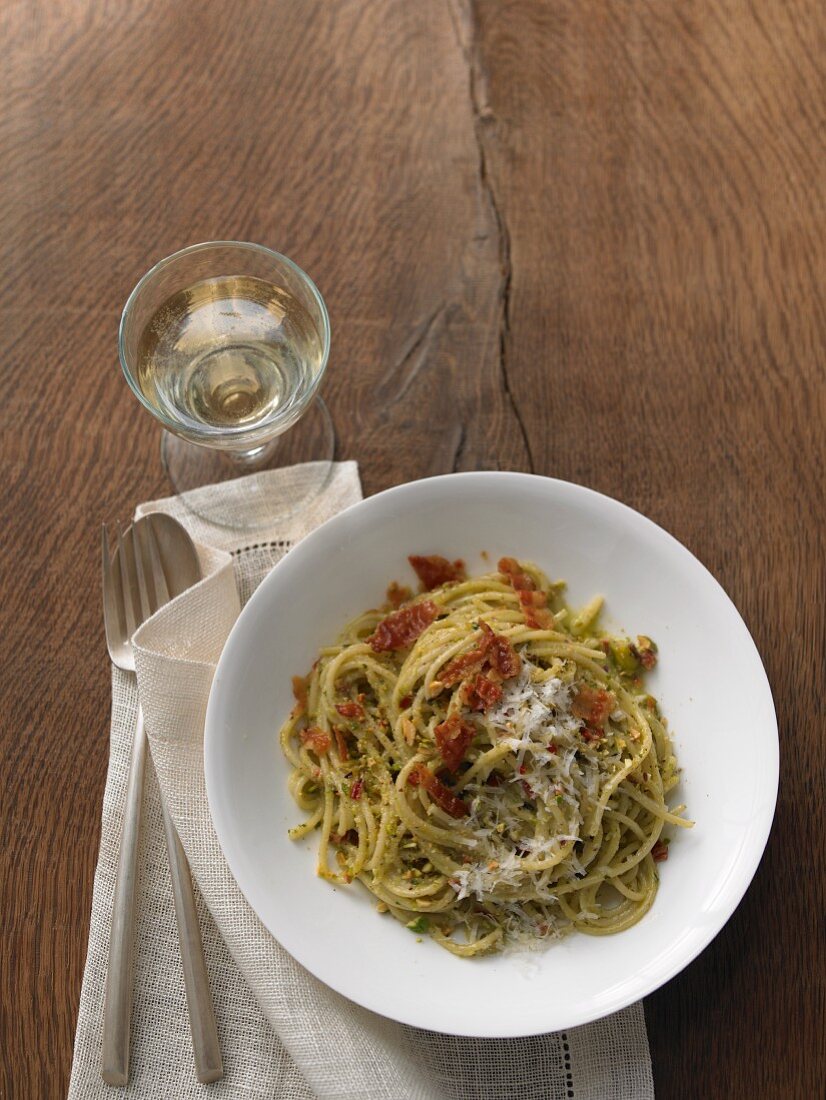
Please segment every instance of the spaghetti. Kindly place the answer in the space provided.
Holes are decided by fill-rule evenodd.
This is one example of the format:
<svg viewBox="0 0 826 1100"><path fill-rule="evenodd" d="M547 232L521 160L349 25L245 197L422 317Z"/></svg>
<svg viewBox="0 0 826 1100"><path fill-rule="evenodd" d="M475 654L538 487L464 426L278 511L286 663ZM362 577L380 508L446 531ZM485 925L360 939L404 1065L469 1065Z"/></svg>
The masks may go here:
<svg viewBox="0 0 826 1100"><path fill-rule="evenodd" d="M388 591L388 603L351 621L336 644L323 649L307 680L295 679L296 705L281 732L281 745L292 767L289 790L307 819L289 833L295 839L319 829L318 874L336 883L362 882L385 911L459 956L474 956L515 945L532 946L574 929L594 935L618 932L638 922L653 903L659 881L655 864L668 856L665 825L690 826L680 805L669 810L665 797L679 780L671 742L657 703L643 685L643 674L657 662L653 642L608 636L599 628L600 598L577 613L563 602L564 583L551 583L536 566L502 558L496 572L468 579L462 564L433 556L410 560L427 589L416 596L395 584Z"/></svg>

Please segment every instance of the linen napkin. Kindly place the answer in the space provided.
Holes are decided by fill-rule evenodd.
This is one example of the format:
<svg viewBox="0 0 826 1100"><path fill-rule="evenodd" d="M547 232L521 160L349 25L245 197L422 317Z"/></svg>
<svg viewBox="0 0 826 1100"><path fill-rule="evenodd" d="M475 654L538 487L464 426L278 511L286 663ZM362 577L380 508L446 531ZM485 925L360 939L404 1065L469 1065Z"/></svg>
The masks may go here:
<svg viewBox="0 0 826 1100"><path fill-rule="evenodd" d="M155 767L147 766L142 823L130 1083L120 1094L132 1100L187 1100L191 1097L288 1100L644 1100L654 1095L642 1003L587 1026L525 1039L479 1040L442 1035L390 1022L334 993L297 964L267 932L241 894L223 857L209 814L203 768L203 724L211 679L224 641L243 604L274 564L307 532L362 496L355 462L337 464L323 493L293 518L245 539L237 529L211 526L174 497L141 505L136 514L165 510L183 522L197 541L204 579L147 621L135 637L138 683ZM102 831L69 1094L70 1100L113 1097L99 1074L103 996L110 922L131 739L139 700L134 678L113 668L110 760L104 797ZM160 807L158 780L191 865L225 1069L224 1080L205 1087L195 1077ZM290 502L312 472L306 466L256 475L196 491L229 507L246 494L270 493L274 502Z"/></svg>

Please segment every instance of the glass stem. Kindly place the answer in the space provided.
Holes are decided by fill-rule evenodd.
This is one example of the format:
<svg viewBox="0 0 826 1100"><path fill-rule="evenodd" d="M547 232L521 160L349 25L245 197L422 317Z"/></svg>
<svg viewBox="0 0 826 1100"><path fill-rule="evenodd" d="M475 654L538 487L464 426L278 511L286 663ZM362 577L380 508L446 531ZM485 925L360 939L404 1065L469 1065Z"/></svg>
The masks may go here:
<svg viewBox="0 0 826 1100"><path fill-rule="evenodd" d="M257 466L274 448L278 437L275 439L268 441L254 448L247 450L235 450L227 452L228 457L232 465L244 470Z"/></svg>

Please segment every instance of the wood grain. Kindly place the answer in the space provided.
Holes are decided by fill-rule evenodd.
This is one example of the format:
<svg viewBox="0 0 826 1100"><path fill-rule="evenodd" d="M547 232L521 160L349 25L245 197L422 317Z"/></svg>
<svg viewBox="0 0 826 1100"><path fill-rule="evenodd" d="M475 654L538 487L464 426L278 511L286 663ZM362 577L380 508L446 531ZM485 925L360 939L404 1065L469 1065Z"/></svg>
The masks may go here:
<svg viewBox="0 0 826 1100"><path fill-rule="evenodd" d="M774 690L781 730L783 771L776 824L756 880L731 922L699 960L646 1002L657 1095L662 1098L815 1096L824 1078L824 717L824 469L826 426L824 283L824 10L815 0L602 3L597 0L419 0L179 5L161 0L38 2L0 7L5 66L0 93L0 311L2 318L2 681L0 1097L65 1096L86 942L107 750L108 680L98 594L97 527L163 490L156 428L129 393L117 369L116 332L120 308L136 279L153 261L188 242L219 237L259 240L293 256L317 281L332 311L333 355L324 390L337 424L341 456L359 458L366 492L448 469L524 468L589 484L646 512L694 550L729 591L756 638Z"/></svg>

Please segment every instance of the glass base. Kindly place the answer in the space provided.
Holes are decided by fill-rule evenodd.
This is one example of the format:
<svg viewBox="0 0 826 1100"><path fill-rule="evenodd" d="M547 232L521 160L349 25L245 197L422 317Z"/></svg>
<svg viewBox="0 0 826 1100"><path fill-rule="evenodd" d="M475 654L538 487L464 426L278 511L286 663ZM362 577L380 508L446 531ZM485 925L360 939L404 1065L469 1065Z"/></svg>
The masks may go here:
<svg viewBox="0 0 826 1100"><path fill-rule="evenodd" d="M297 424L256 451L241 455L196 445L164 430L161 451L164 468L175 491L189 511L208 523L241 531L258 531L297 514L315 499L330 479L335 451L335 430L326 404L317 396ZM245 478L219 494L208 487Z"/></svg>

